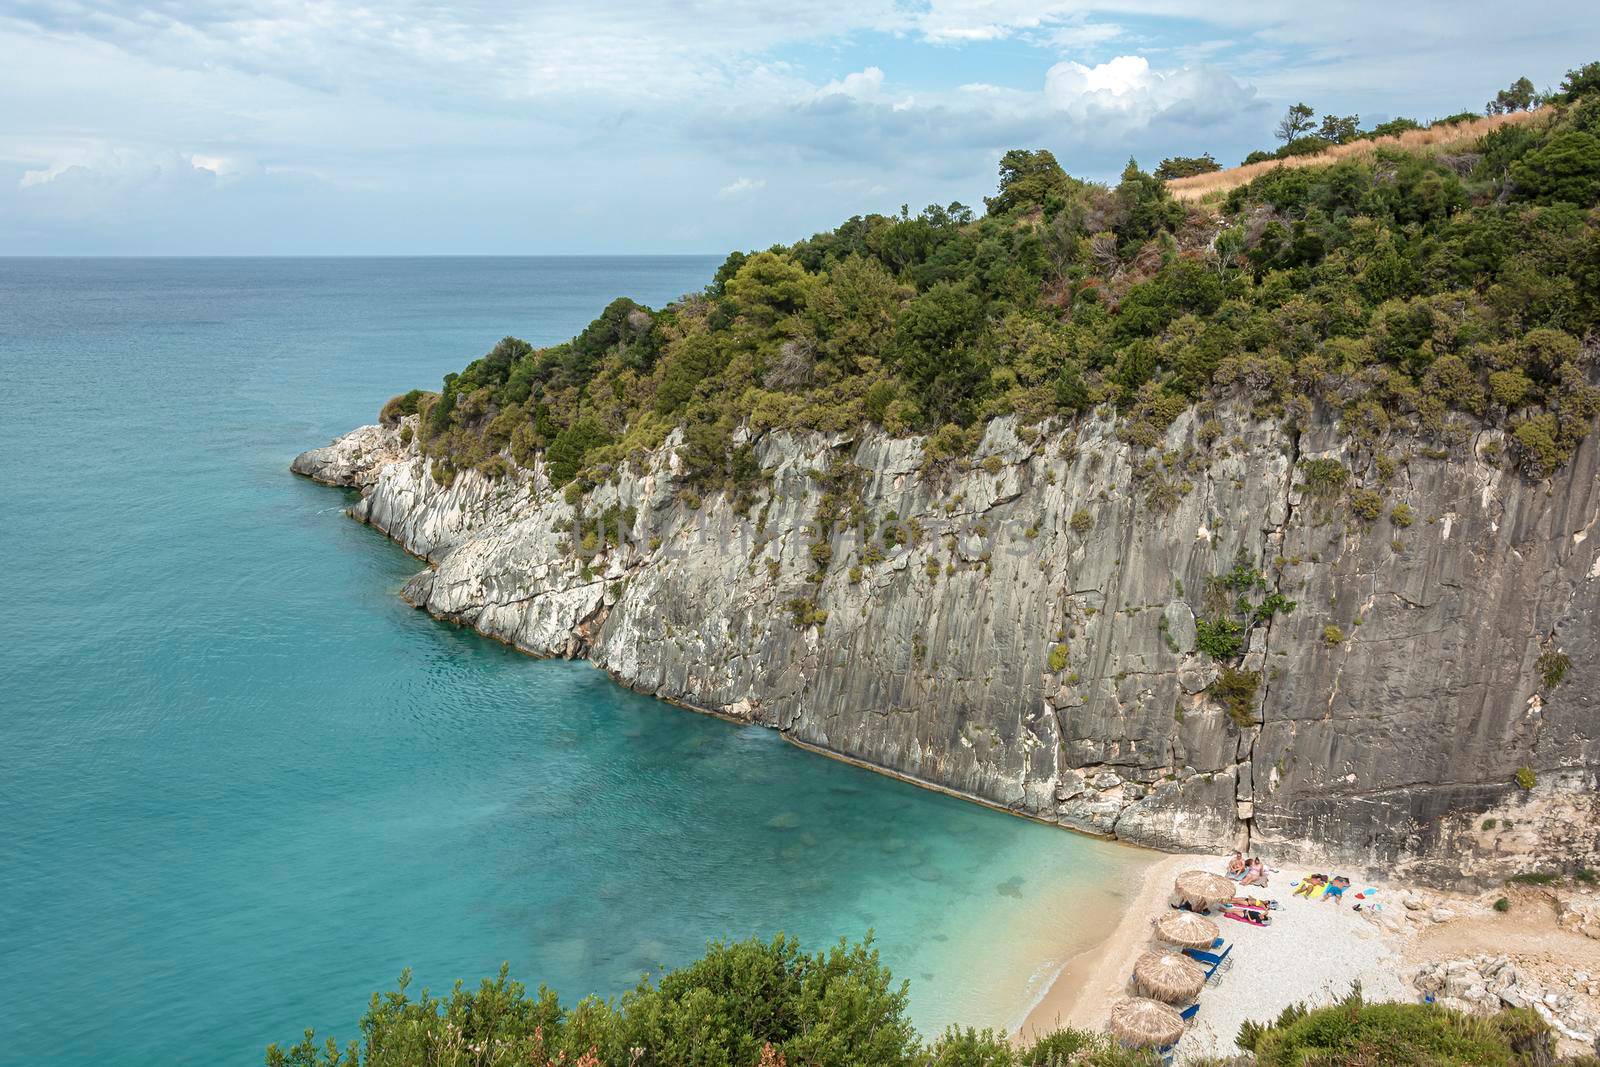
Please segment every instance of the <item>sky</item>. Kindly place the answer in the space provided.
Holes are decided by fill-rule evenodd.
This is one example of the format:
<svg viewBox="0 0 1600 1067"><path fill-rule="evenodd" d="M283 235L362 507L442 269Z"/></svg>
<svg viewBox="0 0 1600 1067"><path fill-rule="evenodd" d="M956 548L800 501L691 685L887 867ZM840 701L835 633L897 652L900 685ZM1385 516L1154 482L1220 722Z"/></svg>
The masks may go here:
<svg viewBox="0 0 1600 1067"><path fill-rule="evenodd" d="M1474 110L1519 76L1553 87L1567 69L1600 57L1600 6L1594 0L1312 3L1163 0L744 0L496 2L492 0L153 0L0 0L0 255L717 253L797 240L856 214L961 201L980 209L1008 147L1048 148L1076 176L1113 181L1131 156L1150 170L1166 156L1211 153L1226 165L1273 141L1272 128L1290 102L1373 122Z"/></svg>

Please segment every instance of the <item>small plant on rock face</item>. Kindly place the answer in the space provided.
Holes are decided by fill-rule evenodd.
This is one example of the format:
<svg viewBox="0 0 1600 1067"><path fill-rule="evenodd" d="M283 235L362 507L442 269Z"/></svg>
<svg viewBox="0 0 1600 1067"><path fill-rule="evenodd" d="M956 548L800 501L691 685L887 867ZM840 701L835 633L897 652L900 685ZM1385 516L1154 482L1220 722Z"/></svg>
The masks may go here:
<svg viewBox="0 0 1600 1067"><path fill-rule="evenodd" d="M1323 636L1326 644L1330 646L1336 646L1342 643L1345 638L1344 634L1340 627L1331 624L1324 627Z"/></svg>
<svg viewBox="0 0 1600 1067"><path fill-rule="evenodd" d="M1082 534L1093 528L1093 519L1090 513L1085 509L1074 510L1070 520L1070 528L1077 533Z"/></svg>
<svg viewBox="0 0 1600 1067"><path fill-rule="evenodd" d="M1299 488L1308 496L1322 500L1336 499L1344 489L1349 477L1349 472L1338 460L1329 458L1301 460L1300 466L1303 482Z"/></svg>
<svg viewBox="0 0 1600 1067"><path fill-rule="evenodd" d="M1212 687L1212 695L1221 702L1234 724L1242 729L1255 724L1254 703L1261 679L1260 673L1223 667Z"/></svg>
<svg viewBox="0 0 1600 1067"><path fill-rule="evenodd" d="M1198 648L1212 658L1219 660L1232 659L1239 654L1243 646L1241 627L1230 619L1211 620L1196 619L1196 643Z"/></svg>
<svg viewBox="0 0 1600 1067"><path fill-rule="evenodd" d="M1392 509L1390 517L1392 524L1399 528L1409 528L1415 520L1413 511L1408 504L1403 502L1398 504Z"/></svg>
<svg viewBox="0 0 1600 1067"><path fill-rule="evenodd" d="M826 623L829 613L825 610L818 608L813 600L806 598L795 598L788 601L786 605L790 612L796 626L803 628L813 626L821 626Z"/></svg>
<svg viewBox="0 0 1600 1067"><path fill-rule="evenodd" d="M1515 875L1509 879L1512 883L1530 885L1547 886L1555 883L1559 880L1556 875L1548 872L1528 872Z"/></svg>
<svg viewBox="0 0 1600 1067"><path fill-rule="evenodd" d="M1523 766L1516 771L1514 779L1518 787L1525 791L1531 791L1537 785L1537 777L1535 772L1530 766Z"/></svg>
<svg viewBox="0 0 1600 1067"><path fill-rule="evenodd" d="M1058 643L1052 649L1049 656L1049 666L1051 671L1059 673L1066 667L1069 661L1069 653L1068 646L1064 643Z"/></svg>
<svg viewBox="0 0 1600 1067"><path fill-rule="evenodd" d="M1350 491L1349 499L1351 510L1361 519L1368 522L1375 521L1381 516L1383 502L1381 494L1371 489L1361 488Z"/></svg>
<svg viewBox="0 0 1600 1067"><path fill-rule="evenodd" d="M1536 662L1536 667L1546 688L1553 688L1561 683L1571 665L1571 659L1565 654L1555 650L1548 650L1541 654Z"/></svg>
<svg viewBox="0 0 1600 1067"><path fill-rule="evenodd" d="M1493 903L1493 909L1499 913L1505 913L1509 911L1511 907L1510 901L1504 897L1500 897Z"/></svg>

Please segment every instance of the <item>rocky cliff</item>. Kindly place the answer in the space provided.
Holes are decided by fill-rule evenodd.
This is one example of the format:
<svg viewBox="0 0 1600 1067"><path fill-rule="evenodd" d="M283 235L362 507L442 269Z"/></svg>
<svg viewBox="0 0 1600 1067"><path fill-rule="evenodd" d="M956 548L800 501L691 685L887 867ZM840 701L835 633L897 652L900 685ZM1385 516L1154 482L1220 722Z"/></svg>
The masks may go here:
<svg viewBox="0 0 1600 1067"><path fill-rule="evenodd" d="M539 468L491 480L469 471L439 485L404 427L366 426L294 460L294 471L363 492L350 512L430 562L403 594L416 605L538 655L585 656L637 691L779 730L798 743L1061 825L1160 848L1249 849L1281 859L1312 852L1439 882L1473 881L1548 866L1600 863L1600 806L1597 802L1600 632L1600 451L1592 434L1554 479L1533 483L1491 461L1498 434L1484 430L1449 452L1397 440L1356 452L1330 422L1293 433L1238 412L1206 421L1184 414L1154 450L1127 445L1107 420L1039 434L996 420L969 462L926 467L920 439L770 435L754 442L767 483L743 512L722 493L700 499L682 484L672 442L571 505ZM1337 460L1346 487L1306 475L1317 460ZM1213 659L1219 637L1238 651Z"/></svg>

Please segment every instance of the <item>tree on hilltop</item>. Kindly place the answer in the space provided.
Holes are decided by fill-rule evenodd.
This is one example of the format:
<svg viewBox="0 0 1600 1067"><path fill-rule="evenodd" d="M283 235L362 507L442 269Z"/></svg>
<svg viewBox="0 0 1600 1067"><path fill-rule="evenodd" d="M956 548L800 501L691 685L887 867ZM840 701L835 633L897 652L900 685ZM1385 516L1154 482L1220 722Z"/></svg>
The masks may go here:
<svg viewBox="0 0 1600 1067"><path fill-rule="evenodd" d="M1340 116L1329 114L1323 116L1317 136L1336 144L1343 144L1357 139L1360 133L1360 115Z"/></svg>
<svg viewBox="0 0 1600 1067"><path fill-rule="evenodd" d="M1154 172L1154 177L1163 180L1169 180L1220 171L1221 167L1209 152L1199 157L1186 157L1178 156L1164 159Z"/></svg>
<svg viewBox="0 0 1600 1067"><path fill-rule="evenodd" d="M1051 197L1064 197L1073 183L1050 151L1043 149L1032 150L1014 149L1004 153L999 164L1000 182L996 197L984 199L989 216L998 216L1020 208L1043 208Z"/></svg>
<svg viewBox="0 0 1600 1067"><path fill-rule="evenodd" d="M1600 61L1596 61L1568 71L1561 85L1561 94L1566 101L1570 102L1589 94L1600 93Z"/></svg>
<svg viewBox="0 0 1600 1067"><path fill-rule="evenodd" d="M1485 108L1486 114L1493 115L1529 110L1538 104L1538 97L1533 83L1525 76L1519 78L1509 87L1498 92L1494 100L1489 101Z"/></svg>
<svg viewBox="0 0 1600 1067"><path fill-rule="evenodd" d="M1293 141L1314 128L1314 110L1301 101L1291 106L1279 124L1276 131L1277 137L1286 144Z"/></svg>

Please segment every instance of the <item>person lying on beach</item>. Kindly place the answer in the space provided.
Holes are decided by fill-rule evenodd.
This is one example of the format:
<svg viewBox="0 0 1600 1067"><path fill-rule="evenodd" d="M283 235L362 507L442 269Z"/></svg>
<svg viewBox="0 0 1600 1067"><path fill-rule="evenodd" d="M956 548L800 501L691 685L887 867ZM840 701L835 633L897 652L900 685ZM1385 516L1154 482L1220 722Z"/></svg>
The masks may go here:
<svg viewBox="0 0 1600 1067"><path fill-rule="evenodd" d="M1265 900L1251 896L1236 896L1223 903L1225 908L1238 908L1261 911L1275 909L1279 906L1276 901Z"/></svg>
<svg viewBox="0 0 1600 1067"><path fill-rule="evenodd" d="M1257 886L1266 887L1268 883L1268 873L1263 861L1258 858L1252 858L1247 865L1248 869L1240 881L1241 886Z"/></svg>
<svg viewBox="0 0 1600 1067"><path fill-rule="evenodd" d="M1343 876L1337 876L1329 882L1323 896L1324 901L1332 899L1338 904L1342 905L1342 896L1344 892L1351 884L1350 880Z"/></svg>
<svg viewBox="0 0 1600 1067"><path fill-rule="evenodd" d="M1227 864L1226 875L1236 880L1244 875L1247 865L1241 852L1235 851Z"/></svg>
<svg viewBox="0 0 1600 1067"><path fill-rule="evenodd" d="M1322 889L1328 883L1328 875L1318 873L1304 876L1292 895L1311 898L1317 890Z"/></svg>
<svg viewBox="0 0 1600 1067"><path fill-rule="evenodd" d="M1270 925L1271 917L1267 910L1263 909L1230 906L1225 908L1221 914L1225 917L1258 926Z"/></svg>

